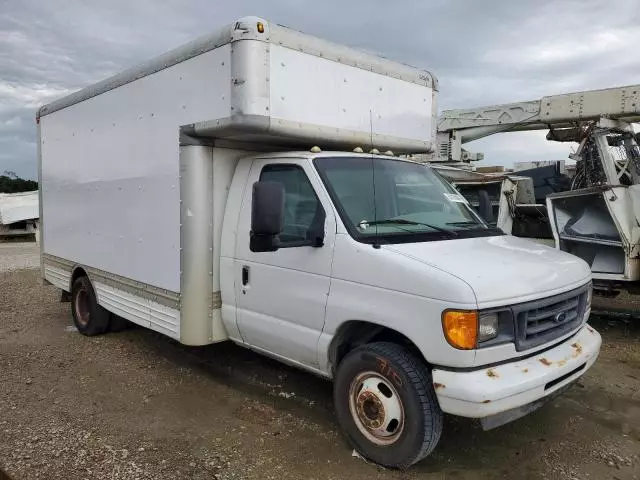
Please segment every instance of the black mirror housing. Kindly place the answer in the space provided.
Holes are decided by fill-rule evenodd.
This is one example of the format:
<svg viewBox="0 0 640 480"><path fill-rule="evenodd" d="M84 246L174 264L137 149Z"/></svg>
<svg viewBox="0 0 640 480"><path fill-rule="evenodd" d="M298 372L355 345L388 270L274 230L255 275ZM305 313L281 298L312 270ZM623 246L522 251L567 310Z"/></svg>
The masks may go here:
<svg viewBox="0 0 640 480"><path fill-rule="evenodd" d="M324 238L325 234L324 229L325 224L326 216L325 212L319 204L318 209L316 213L312 224L307 234L307 239L310 243L310 246L317 248L324 246Z"/></svg>
<svg viewBox="0 0 640 480"><path fill-rule="evenodd" d="M260 181L254 183L252 195L251 232L250 247L252 251L275 251L278 247L278 235L282 232L284 219L284 205L285 197L283 184L278 182Z"/></svg>
<svg viewBox="0 0 640 480"><path fill-rule="evenodd" d="M283 185L278 182L260 181L254 183L252 195L252 205L251 228L252 233L256 235L263 235L274 236L280 234L283 228L284 214L284 202L285 198Z"/></svg>

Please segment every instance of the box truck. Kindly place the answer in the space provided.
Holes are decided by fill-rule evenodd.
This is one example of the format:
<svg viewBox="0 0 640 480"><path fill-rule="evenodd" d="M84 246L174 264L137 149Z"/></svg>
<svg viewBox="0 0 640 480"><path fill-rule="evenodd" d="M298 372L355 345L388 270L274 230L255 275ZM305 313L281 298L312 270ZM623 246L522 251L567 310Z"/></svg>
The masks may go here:
<svg viewBox="0 0 640 480"><path fill-rule="evenodd" d="M152 329L189 346L231 341L334 381L335 412L344 434L361 455L385 466L405 468L431 453L441 436L444 413L479 419L489 429L527 414L580 377L595 362L602 339L586 322L590 313L591 281L589 266L575 256L509 236L485 223L451 185L428 166L397 158L398 154L430 152L434 147L437 81L431 73L328 42L250 16L142 65L40 108L38 116L43 278L69 295L74 323L83 335L97 335L119 327L122 319Z"/></svg>

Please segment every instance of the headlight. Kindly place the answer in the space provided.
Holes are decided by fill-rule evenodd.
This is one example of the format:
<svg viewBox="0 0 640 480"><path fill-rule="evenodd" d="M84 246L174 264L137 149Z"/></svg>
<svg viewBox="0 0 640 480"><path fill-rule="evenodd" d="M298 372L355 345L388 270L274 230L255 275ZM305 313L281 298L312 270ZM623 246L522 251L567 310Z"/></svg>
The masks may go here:
<svg viewBox="0 0 640 480"><path fill-rule="evenodd" d="M459 310L445 310L442 315L443 331L448 342L454 347L460 349L468 350L476 348L478 336L478 315L477 311Z"/></svg>
<svg viewBox="0 0 640 480"><path fill-rule="evenodd" d="M484 314L480 316L479 324L478 343L480 343L497 337L498 333L498 329L499 321L497 313L490 313L488 314Z"/></svg>

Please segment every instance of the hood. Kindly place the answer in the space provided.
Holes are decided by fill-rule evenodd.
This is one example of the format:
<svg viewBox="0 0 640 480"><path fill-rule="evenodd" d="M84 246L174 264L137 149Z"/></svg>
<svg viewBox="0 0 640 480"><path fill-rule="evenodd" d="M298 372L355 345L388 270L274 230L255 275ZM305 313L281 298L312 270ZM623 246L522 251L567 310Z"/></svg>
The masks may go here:
<svg viewBox="0 0 640 480"><path fill-rule="evenodd" d="M499 236L416 243L386 245L382 247L386 249L447 272L463 280L474 290L479 308L486 308L537 299L570 290L586 283L591 277L590 267L583 260L564 252L520 238L505 235Z"/></svg>

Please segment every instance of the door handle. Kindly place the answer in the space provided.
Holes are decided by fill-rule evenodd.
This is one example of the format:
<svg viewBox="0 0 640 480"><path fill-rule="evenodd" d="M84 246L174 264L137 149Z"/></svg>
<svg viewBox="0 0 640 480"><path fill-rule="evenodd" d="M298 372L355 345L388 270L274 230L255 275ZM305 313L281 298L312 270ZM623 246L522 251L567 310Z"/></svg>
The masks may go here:
<svg viewBox="0 0 640 480"><path fill-rule="evenodd" d="M249 280L249 267L247 266L243 266L242 269L242 285L245 286L248 284Z"/></svg>

